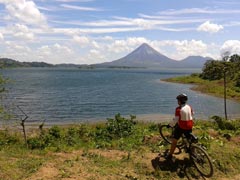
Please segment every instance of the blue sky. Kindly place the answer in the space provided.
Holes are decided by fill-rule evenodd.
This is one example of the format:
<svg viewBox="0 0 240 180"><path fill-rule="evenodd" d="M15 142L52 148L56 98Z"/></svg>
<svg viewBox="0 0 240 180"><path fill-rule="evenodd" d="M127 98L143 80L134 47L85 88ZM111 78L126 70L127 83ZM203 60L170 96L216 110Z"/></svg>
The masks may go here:
<svg viewBox="0 0 240 180"><path fill-rule="evenodd" d="M122 57L126 55L143 43L147 43L164 55L176 60L180 60L191 55L198 55L211 57L220 60L223 53L228 52L231 54L240 53L240 41L239 37L240 27L240 0L131 0L21 0L0 0L0 57L6 57L15 59L21 61L42 61L55 64L62 63L91 64L112 61Z"/></svg>

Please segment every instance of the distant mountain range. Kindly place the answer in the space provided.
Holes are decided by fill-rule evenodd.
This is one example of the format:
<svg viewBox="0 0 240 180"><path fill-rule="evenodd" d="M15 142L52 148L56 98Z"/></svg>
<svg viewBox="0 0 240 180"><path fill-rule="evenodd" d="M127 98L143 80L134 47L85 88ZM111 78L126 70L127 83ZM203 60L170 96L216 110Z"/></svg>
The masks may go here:
<svg viewBox="0 0 240 180"><path fill-rule="evenodd" d="M195 56L190 56L180 61L175 60L163 55L154 49L150 46L148 44L144 43L136 49L127 55L126 56L114 61L98 64L96 64L97 68L98 66L109 67L132 67L161 68L202 68L205 62L208 60L213 59L209 57Z"/></svg>
<svg viewBox="0 0 240 180"><path fill-rule="evenodd" d="M59 64L55 65L43 62L20 62L12 59L6 58L0 58L0 68L29 67L74 67L86 69L101 68L202 68L204 64L207 60L211 60L213 58L208 57L196 56L190 56L180 61L175 60L163 55L154 49L150 46L148 44L144 43L126 56L114 61L97 64L89 65L66 64Z"/></svg>
<svg viewBox="0 0 240 180"><path fill-rule="evenodd" d="M9 68L26 67L78 67L81 65L71 64L59 64L55 65L43 62L20 62L12 59L6 58L0 58L0 68Z"/></svg>

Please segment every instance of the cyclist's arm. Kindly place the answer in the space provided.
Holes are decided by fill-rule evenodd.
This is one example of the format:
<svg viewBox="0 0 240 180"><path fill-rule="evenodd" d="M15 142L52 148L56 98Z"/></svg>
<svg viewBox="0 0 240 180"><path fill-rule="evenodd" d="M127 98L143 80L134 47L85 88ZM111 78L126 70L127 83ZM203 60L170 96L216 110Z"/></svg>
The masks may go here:
<svg viewBox="0 0 240 180"><path fill-rule="evenodd" d="M171 122L168 124L172 127L174 127L179 120L180 118L180 107L177 107L175 111L175 116Z"/></svg>
<svg viewBox="0 0 240 180"><path fill-rule="evenodd" d="M173 127L175 126L179 119L178 115L177 117L176 115L169 124L172 128Z"/></svg>

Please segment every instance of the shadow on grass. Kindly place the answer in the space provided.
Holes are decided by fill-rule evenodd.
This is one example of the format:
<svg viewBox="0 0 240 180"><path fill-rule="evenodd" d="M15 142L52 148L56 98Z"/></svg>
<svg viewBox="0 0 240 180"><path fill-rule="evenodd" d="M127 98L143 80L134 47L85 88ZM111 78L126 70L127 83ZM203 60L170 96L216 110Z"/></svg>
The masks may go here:
<svg viewBox="0 0 240 180"><path fill-rule="evenodd" d="M156 158L151 161L152 163L152 165L156 172L163 171L168 171L172 173L176 173L178 177L178 179L182 178L186 178L190 180L197 179L198 179L202 180L207 179L201 175L197 170L193 164L188 158L180 159L174 158L171 160L166 160L164 157L164 155L158 155Z"/></svg>

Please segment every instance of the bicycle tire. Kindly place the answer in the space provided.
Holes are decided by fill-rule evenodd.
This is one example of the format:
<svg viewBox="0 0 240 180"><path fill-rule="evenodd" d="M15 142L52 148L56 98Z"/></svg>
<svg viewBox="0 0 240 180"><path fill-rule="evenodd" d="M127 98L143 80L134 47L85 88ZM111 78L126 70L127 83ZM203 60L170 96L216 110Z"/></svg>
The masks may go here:
<svg viewBox="0 0 240 180"><path fill-rule="evenodd" d="M173 131L173 127L169 127L168 125L160 125L159 128L159 132L161 136L166 143L171 144L172 140L171 142Z"/></svg>
<svg viewBox="0 0 240 180"><path fill-rule="evenodd" d="M191 146L190 153L190 157L193 162L194 165L198 171L201 175L208 178L212 176L213 176L214 171L213 169L213 165L211 160L207 152L201 147L195 144L192 144Z"/></svg>

